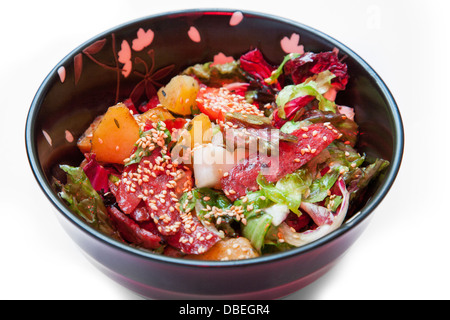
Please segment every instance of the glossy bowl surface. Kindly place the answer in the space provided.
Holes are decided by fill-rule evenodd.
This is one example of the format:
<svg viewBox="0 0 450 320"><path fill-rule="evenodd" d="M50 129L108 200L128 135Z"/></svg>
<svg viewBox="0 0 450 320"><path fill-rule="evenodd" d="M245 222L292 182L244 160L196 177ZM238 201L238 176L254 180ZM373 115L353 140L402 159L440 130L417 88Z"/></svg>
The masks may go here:
<svg viewBox="0 0 450 320"><path fill-rule="evenodd" d="M360 235L374 210L381 202L393 184L401 163L403 151L403 129L401 117L394 99L383 81L369 65L350 49L336 40L301 23L265 14L235 10L189 10L155 15L130 22L107 31L86 42L67 55L47 76L36 94L29 111L25 134L27 151L31 168L43 192L54 206L62 225L95 265L117 282L145 297L160 299L272 299L282 297L298 290L312 282L329 270ZM89 227L69 210L51 187L52 176L59 176L58 163L78 165L82 157L76 146L76 140L95 117L117 102L130 96L131 92L136 100L145 99L168 80L186 67L197 63L211 61L219 53L236 58L253 48L259 48L270 63L279 64L286 53L297 49L302 44L305 51L321 52L337 48L342 56L346 55L350 78L346 91L338 95L337 103L355 107L357 120L362 130L358 148L369 156L381 157L392 162L382 181L371 187L370 196L354 206L342 227L313 243L282 253L242 261L193 261L157 255L118 242L105 236Z"/></svg>

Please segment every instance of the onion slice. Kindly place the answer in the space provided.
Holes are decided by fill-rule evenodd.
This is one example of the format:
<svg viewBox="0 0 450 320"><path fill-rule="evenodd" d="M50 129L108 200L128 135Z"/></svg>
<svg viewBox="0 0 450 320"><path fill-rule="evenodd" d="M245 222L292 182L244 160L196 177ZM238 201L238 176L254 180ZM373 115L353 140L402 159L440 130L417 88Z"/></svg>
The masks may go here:
<svg viewBox="0 0 450 320"><path fill-rule="evenodd" d="M325 208L314 204L309 204L302 207L312 218L318 226L316 229L298 233L294 231L284 222L279 226L279 231L286 242L294 246L299 247L314 241L326 235L339 228L342 224L348 211L349 203L349 193L346 188L345 183L341 178L336 182L343 198L338 210L337 210L336 214Z"/></svg>

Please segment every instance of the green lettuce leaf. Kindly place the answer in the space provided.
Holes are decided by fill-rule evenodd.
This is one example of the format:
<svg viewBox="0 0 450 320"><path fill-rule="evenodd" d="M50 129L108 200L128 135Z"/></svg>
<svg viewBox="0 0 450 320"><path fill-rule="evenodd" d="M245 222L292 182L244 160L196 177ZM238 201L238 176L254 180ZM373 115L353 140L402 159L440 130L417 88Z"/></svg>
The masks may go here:
<svg viewBox="0 0 450 320"><path fill-rule="evenodd" d="M307 127L313 123L311 122L306 120L304 121L287 121L280 129L280 131L287 134L291 134L293 132L302 128L303 127Z"/></svg>
<svg viewBox="0 0 450 320"><path fill-rule="evenodd" d="M214 64L210 62L202 64L197 64L189 67L183 71L183 74L194 76L198 78L201 82L211 87L219 87L226 83L241 82L246 82L245 78L242 73L238 61L227 62L229 63L219 64Z"/></svg>
<svg viewBox="0 0 450 320"><path fill-rule="evenodd" d="M243 232L243 236L247 238L255 249L260 253L264 244L265 238L267 232L271 226L272 220L272 216L268 214L261 214L263 215L256 216L248 220L242 231Z"/></svg>
<svg viewBox="0 0 450 320"><path fill-rule="evenodd" d="M374 162L370 164L365 167L360 167L348 173L346 177L344 178L347 185L350 193L350 201L356 198L367 188L369 184L383 174L386 169L390 164L390 162L386 160L376 158Z"/></svg>
<svg viewBox="0 0 450 320"><path fill-rule="evenodd" d="M338 178L340 174L339 169L335 168L326 173L320 178L314 180L311 184L309 188L310 192L308 197L303 201L313 203L323 201L327 197L327 193L330 188L334 185Z"/></svg>
<svg viewBox="0 0 450 320"><path fill-rule="evenodd" d="M282 62L277 69L272 72L271 76L263 80L268 84L275 83L280 75L282 74L284 66L289 60L292 60L297 58L301 56L301 54L297 53L291 53L287 55L284 58Z"/></svg>
<svg viewBox="0 0 450 320"><path fill-rule="evenodd" d="M272 205L273 203L270 198L268 198L262 190L257 190L259 191L250 192L242 199L237 200L232 204L236 207L242 206L244 214L247 220L260 215L261 211L266 208Z"/></svg>
<svg viewBox="0 0 450 320"><path fill-rule="evenodd" d="M235 218L228 215L222 215L219 224L214 215L207 215L214 207L220 209L226 210L230 208L232 204L222 191L215 190L210 188L196 188L182 194L179 201L180 205L180 211L189 212L196 208L196 215L201 221L205 221L209 224L214 224L218 231L223 231L224 235L231 236L236 236L236 232L232 225L235 220Z"/></svg>
<svg viewBox="0 0 450 320"><path fill-rule="evenodd" d="M120 234L116 231L111 222L106 208L101 197L94 189L84 171L81 167L74 167L67 165L60 165L61 169L66 172L67 177L67 181L64 185L58 181L54 180L55 186L60 190L58 194L67 204L72 211L79 216L90 225L101 232L116 239L121 239Z"/></svg>
<svg viewBox="0 0 450 320"><path fill-rule="evenodd" d="M277 95L276 102L279 108L279 114L283 119L284 110L284 106L290 101L297 98L307 95L314 96L318 100L319 104L319 110L324 111L336 112L336 106L334 102L327 99L322 95L327 92L331 84L331 80L335 77L330 71L326 71L321 73L317 76L316 80L309 80L297 85L288 85L283 88Z"/></svg>
<svg viewBox="0 0 450 320"><path fill-rule="evenodd" d="M272 221L272 217L270 214L266 214L263 210L274 203L266 197L263 191L259 190L254 192L250 192L242 199L237 200L232 204L236 207L242 207L246 222L241 224L243 236L247 238L255 249L260 252L264 243L264 239Z"/></svg>
<svg viewBox="0 0 450 320"><path fill-rule="evenodd" d="M346 176L349 172L353 172L356 168L360 167L365 162L366 158L364 154L362 155L358 152L350 145L344 143L340 141L333 141L328 147L327 149L330 155L330 159L331 167L335 168L338 167L341 169L345 170L344 180L347 180Z"/></svg>
<svg viewBox="0 0 450 320"><path fill-rule="evenodd" d="M260 174L257 179L257 182L266 197L276 203L283 204L287 206L292 211L298 215L302 214L299 209L304 193L309 189L312 179L307 170L303 169L299 169L299 170L282 178L274 184L267 182L264 176Z"/></svg>
<svg viewBox="0 0 450 320"><path fill-rule="evenodd" d="M209 206L210 207L216 207L222 209L227 209L233 205L223 192L209 188L196 188L189 191L183 193L180 198L179 203L181 204L180 209L185 212L188 212L194 209L197 201L200 202L201 206L205 208ZM205 212L197 212L198 217L202 218Z"/></svg>

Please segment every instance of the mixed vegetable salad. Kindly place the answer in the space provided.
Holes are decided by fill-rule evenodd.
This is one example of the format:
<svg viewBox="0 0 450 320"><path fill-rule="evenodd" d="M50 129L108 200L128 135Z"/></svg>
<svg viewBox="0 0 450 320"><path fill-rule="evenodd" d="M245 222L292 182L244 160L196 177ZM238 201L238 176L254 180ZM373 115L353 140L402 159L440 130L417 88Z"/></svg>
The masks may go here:
<svg viewBox="0 0 450 320"><path fill-rule="evenodd" d="M72 211L99 231L130 245L161 254L190 259L223 260L245 259L298 247L316 240L336 229L342 224L351 205L390 164L384 159L369 159L354 148L359 135L353 107L337 105L335 96L346 87L349 77L345 60L338 58L338 50L316 53L288 54L280 65L269 64L259 49L252 49L231 62L193 65L174 77L148 101L138 103L129 99L109 108L104 114L97 117L78 140L78 147L85 157L78 167L60 165L67 177L66 181L54 180L55 187Z"/></svg>

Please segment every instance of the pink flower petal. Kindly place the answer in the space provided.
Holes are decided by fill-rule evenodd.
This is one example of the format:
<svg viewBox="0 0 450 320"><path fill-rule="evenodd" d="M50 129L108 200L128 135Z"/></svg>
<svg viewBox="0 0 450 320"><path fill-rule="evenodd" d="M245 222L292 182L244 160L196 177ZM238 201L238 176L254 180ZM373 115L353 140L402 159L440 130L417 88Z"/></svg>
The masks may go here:
<svg viewBox="0 0 450 320"><path fill-rule="evenodd" d="M62 67L59 67L57 71L60 79L61 83L64 83L66 75L66 71L64 66L60 66Z"/></svg>
<svg viewBox="0 0 450 320"><path fill-rule="evenodd" d="M244 16L243 16L242 12L238 11L237 11L233 13L230 19L230 23L229 21L230 26L235 26L239 24L242 21Z"/></svg>
<svg viewBox="0 0 450 320"><path fill-rule="evenodd" d="M44 130L42 130L42 132L49 145L52 146L52 140L49 134Z"/></svg>
<svg viewBox="0 0 450 320"><path fill-rule="evenodd" d="M65 130L65 135L66 141L70 143L74 141L73 135L72 134L69 130Z"/></svg>
<svg viewBox="0 0 450 320"><path fill-rule="evenodd" d="M146 31L143 30L145 29L140 28L137 33L137 38L132 41L132 49L136 51L140 51L151 44L153 40L154 36L154 32L150 29Z"/></svg>
<svg viewBox="0 0 450 320"><path fill-rule="evenodd" d="M130 74L132 70L132 63L131 61L127 61L124 65L122 69L122 73L124 77L128 77Z"/></svg>
<svg viewBox="0 0 450 320"><path fill-rule="evenodd" d="M188 32L188 35L190 39L194 42L199 42L201 41L201 37L199 32L195 27L191 26Z"/></svg>
<svg viewBox="0 0 450 320"><path fill-rule="evenodd" d="M211 65L211 66L219 64L223 64L231 62L233 62L235 58L227 56L221 52L220 52L214 56L214 59L212 64Z"/></svg>
<svg viewBox="0 0 450 320"><path fill-rule="evenodd" d="M281 47L285 53L296 53L303 54L304 52L304 46L299 44L300 37L297 33L293 33L290 38L285 37L280 41Z"/></svg>
<svg viewBox="0 0 450 320"><path fill-rule="evenodd" d="M74 68L75 84L78 84L79 80L80 80L83 67L83 60L81 52L74 57Z"/></svg>
<svg viewBox="0 0 450 320"><path fill-rule="evenodd" d="M122 40L124 41L121 44L121 49L118 53L118 61L124 64L125 64L131 60L131 49L129 44L126 40Z"/></svg>

